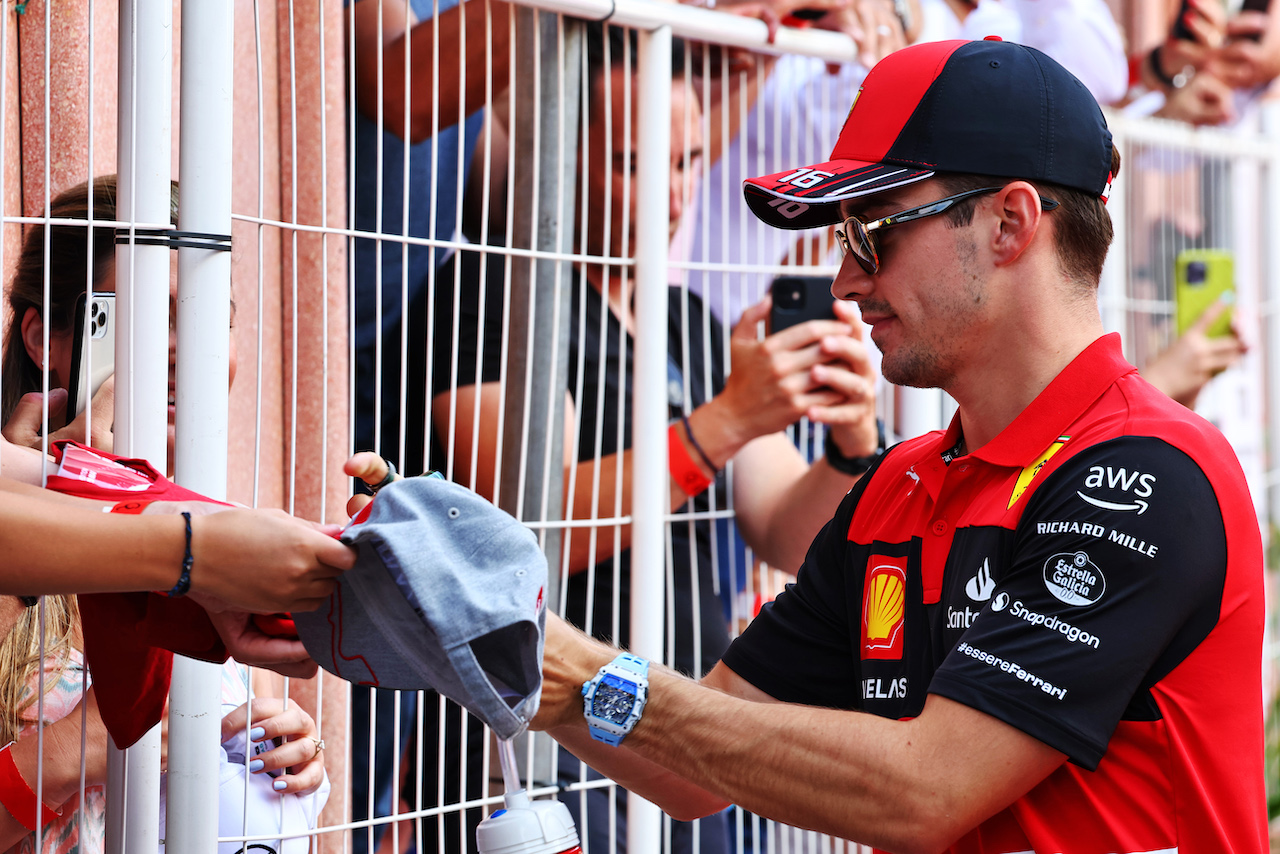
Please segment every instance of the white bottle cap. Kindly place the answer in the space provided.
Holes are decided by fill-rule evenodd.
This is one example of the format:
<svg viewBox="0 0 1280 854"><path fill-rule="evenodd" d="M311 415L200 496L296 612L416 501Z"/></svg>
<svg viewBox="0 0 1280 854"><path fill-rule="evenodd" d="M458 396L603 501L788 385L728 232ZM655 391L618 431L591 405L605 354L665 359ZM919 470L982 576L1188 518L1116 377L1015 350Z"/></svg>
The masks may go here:
<svg viewBox="0 0 1280 854"><path fill-rule="evenodd" d="M495 812L482 821L476 830L477 846L480 854L563 854L579 849L579 840L574 823L567 807L558 800L530 800L523 789L505 795L506 809Z"/></svg>

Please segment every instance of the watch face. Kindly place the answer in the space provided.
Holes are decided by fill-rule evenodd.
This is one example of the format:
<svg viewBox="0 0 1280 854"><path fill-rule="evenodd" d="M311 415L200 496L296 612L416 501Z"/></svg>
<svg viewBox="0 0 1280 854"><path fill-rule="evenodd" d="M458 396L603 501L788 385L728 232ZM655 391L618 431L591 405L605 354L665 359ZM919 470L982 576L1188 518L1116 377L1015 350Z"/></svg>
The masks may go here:
<svg viewBox="0 0 1280 854"><path fill-rule="evenodd" d="M634 684L608 673L598 682L592 701L592 716L617 725L623 725L630 716L636 700L636 688Z"/></svg>

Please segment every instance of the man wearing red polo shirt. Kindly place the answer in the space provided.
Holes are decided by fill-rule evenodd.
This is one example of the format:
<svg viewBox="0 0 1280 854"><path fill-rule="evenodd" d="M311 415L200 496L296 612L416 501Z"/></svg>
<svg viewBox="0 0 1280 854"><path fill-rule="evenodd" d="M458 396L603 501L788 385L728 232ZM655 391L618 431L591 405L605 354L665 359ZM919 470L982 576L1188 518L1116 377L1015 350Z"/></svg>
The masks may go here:
<svg viewBox="0 0 1280 854"><path fill-rule="evenodd" d="M950 428L893 447L854 489L811 548L795 583L738 639L701 685L588 640L557 623L549 627L542 712L536 722L591 765L686 819L732 802L772 818L896 851L1019 852L1265 852L1260 676L1263 622L1262 544L1245 480L1231 449L1217 431L1146 384L1122 357L1118 336L1103 334L1095 293L1113 228L1104 201L1120 162L1098 106L1075 78L1035 49L990 40L923 44L890 55L868 74L829 162L747 181L746 198L755 214L779 228L835 225L846 256L832 292L858 302L891 382L945 389L960 405Z"/></svg>

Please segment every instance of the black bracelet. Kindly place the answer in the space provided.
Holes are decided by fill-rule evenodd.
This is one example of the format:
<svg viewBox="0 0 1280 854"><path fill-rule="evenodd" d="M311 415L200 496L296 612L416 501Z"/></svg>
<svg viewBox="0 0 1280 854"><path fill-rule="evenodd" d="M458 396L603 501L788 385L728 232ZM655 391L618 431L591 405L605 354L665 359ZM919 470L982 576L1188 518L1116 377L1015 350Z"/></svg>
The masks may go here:
<svg viewBox="0 0 1280 854"><path fill-rule="evenodd" d="M1173 78L1167 75L1163 69L1161 61L1162 45L1157 45L1150 51L1149 60L1152 72L1154 77L1165 86L1169 88L1174 88L1175 84Z"/></svg>
<svg viewBox="0 0 1280 854"><path fill-rule="evenodd" d="M878 442L877 449L870 455L858 457L849 457L845 456L833 439L833 433L829 428L826 432L824 443L824 451L826 460L831 467L842 473L853 476L861 475L871 468L880 458L884 454L886 447L886 439L883 421L877 418Z"/></svg>
<svg viewBox="0 0 1280 854"><path fill-rule="evenodd" d="M183 510L181 514L185 523L185 548L180 577L177 583L169 592L170 597L181 597L189 593L191 582L191 572L193 561L193 557L191 545L192 539L191 514Z"/></svg>
<svg viewBox="0 0 1280 854"><path fill-rule="evenodd" d="M1158 45L1149 53L1149 60L1153 74L1160 83L1169 89L1181 89L1193 78L1195 70L1193 66L1187 65L1178 73L1170 78L1164 70L1162 63L1162 45Z"/></svg>
<svg viewBox="0 0 1280 854"><path fill-rule="evenodd" d="M397 471L394 464L389 460L384 458L384 462L388 470L386 475L378 484L368 485L374 496L383 488L389 485L397 480Z"/></svg>
<svg viewBox="0 0 1280 854"><path fill-rule="evenodd" d="M681 420L690 443L708 469L714 474L719 473L719 468L713 464L711 460L697 441L692 431L687 415L681 414Z"/></svg>

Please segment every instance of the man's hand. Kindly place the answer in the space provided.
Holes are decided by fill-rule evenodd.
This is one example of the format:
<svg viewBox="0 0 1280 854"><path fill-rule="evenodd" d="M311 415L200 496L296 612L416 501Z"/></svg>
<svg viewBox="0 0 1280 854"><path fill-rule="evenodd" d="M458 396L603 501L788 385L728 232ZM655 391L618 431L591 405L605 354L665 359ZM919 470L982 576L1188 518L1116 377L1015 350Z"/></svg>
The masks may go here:
<svg viewBox="0 0 1280 854"><path fill-rule="evenodd" d="M837 317L851 325L852 334L848 336L832 336L823 340L822 350L831 360L814 366L811 372L813 380L842 395L842 400L837 404L811 407L806 414L809 420L827 425L837 446L846 457L863 457L874 453L879 445L875 392L876 378L863 338L863 325L854 304L837 300L835 307Z"/></svg>
<svg viewBox="0 0 1280 854"><path fill-rule="evenodd" d="M311 658L300 640L278 637L266 634L253 622L251 614L245 611L221 609L209 606L207 598L197 597L197 601L206 608L210 620L222 639L231 657L242 663L268 668L285 676L299 678L309 678L317 673L318 666Z"/></svg>
<svg viewBox="0 0 1280 854"><path fill-rule="evenodd" d="M114 389L114 374L102 385L87 408L69 424L49 434L49 443L62 440L74 440L108 452L113 449ZM31 392L20 398L9 420L0 432L11 443L37 449L43 447L44 399L40 392ZM48 415L50 423L60 423L64 418L68 397L66 389L57 388L48 390Z"/></svg>
<svg viewBox="0 0 1280 854"><path fill-rule="evenodd" d="M715 399L724 403L730 416L726 421L730 428L738 431L743 442L782 430L803 416L837 427L847 434L841 440L841 450L852 451L857 438L851 431L865 429L864 418L870 410L870 433L874 434L874 377L867 352L860 339L859 321L851 307L836 303L838 320L813 320L793 326L760 340L757 334L758 324L768 316L771 303L768 297L744 312L731 337L731 370L723 392ZM877 441L872 434L872 451Z"/></svg>
<svg viewBox="0 0 1280 854"><path fill-rule="evenodd" d="M543 685L538 712L529 727L534 730L553 730L574 725L583 721L583 700L581 692L583 683L594 677L599 668L615 658L619 651L592 638L569 624L552 612L547 613L543 662Z"/></svg>

